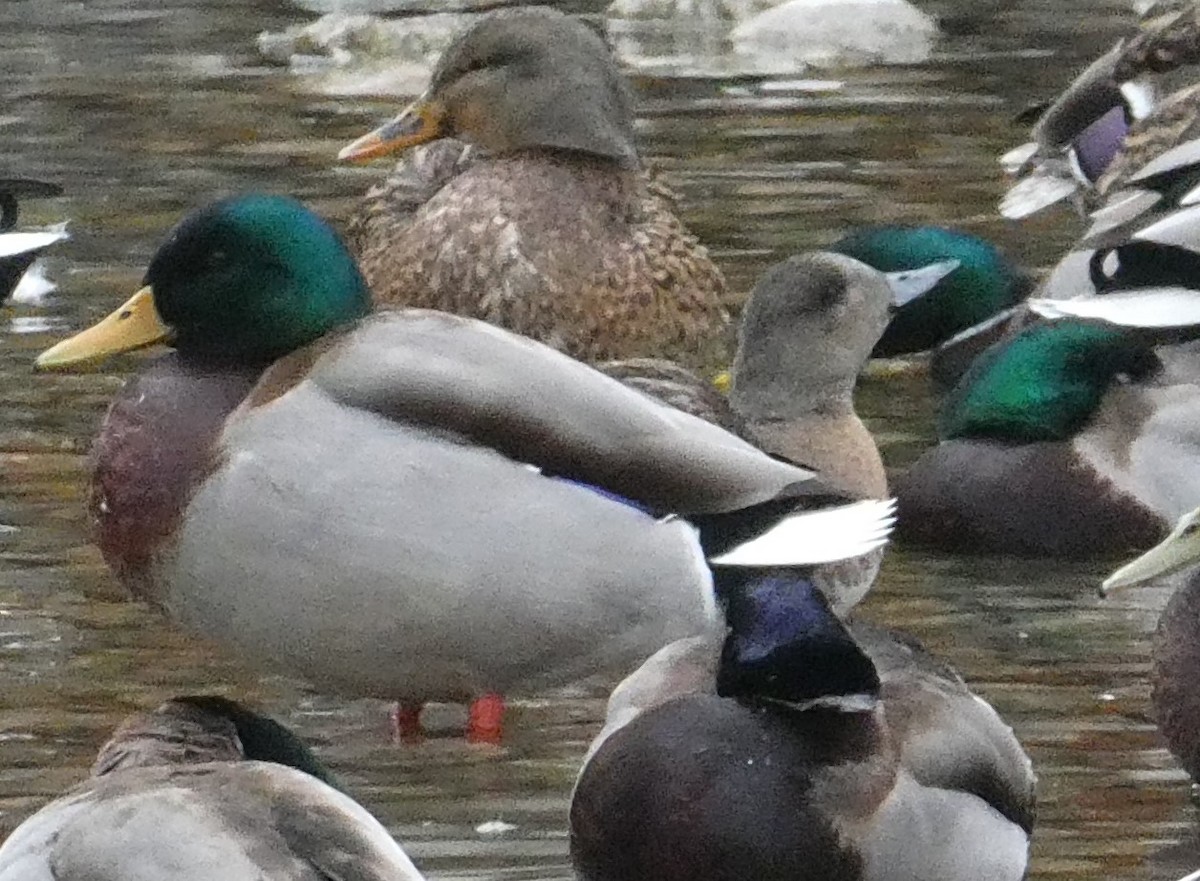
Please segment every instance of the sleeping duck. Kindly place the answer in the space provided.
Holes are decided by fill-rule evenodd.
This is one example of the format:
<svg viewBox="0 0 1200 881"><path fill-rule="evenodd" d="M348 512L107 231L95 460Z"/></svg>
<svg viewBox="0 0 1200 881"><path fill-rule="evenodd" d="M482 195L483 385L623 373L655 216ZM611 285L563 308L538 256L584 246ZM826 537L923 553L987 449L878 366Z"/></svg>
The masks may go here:
<svg viewBox="0 0 1200 881"><path fill-rule="evenodd" d="M943 405L938 424L939 445L926 452L896 484L902 538L947 549L1075 557L1150 546L1200 496L1199 363L1194 345L1155 346L1175 332L1191 337L1200 317L1193 293L1174 289L1143 289L1060 302L1032 300L1031 310L1050 321L1034 324L988 349L975 361Z"/></svg>
<svg viewBox="0 0 1200 881"><path fill-rule="evenodd" d="M134 879L173 879L180 881L321 881L335 877L374 881L420 881L423 877L383 826L360 805L332 786L328 773L289 729L224 697L175 697L154 710L127 718L100 751L89 779L27 818L0 847L0 881L130 881Z"/></svg>
<svg viewBox="0 0 1200 881"><path fill-rule="evenodd" d="M43 353L38 366L52 369L165 341L175 349L131 380L109 409L94 448L91 505L99 546L121 581L179 623L244 655L342 694L398 698L411 706L432 700L461 701L540 689L597 673L627 671L667 642L719 625L706 557L725 566L812 565L861 556L883 545L892 520L888 501L847 501L806 469L780 461L716 427L660 403L558 352L480 321L415 308L369 315L370 291L331 227L290 198L250 195L219 202L186 217L152 258L143 290L99 324Z"/></svg>
<svg viewBox="0 0 1200 881"><path fill-rule="evenodd" d="M653 356L685 361L689 366L712 366L727 358L729 319L723 305L724 281L705 251L674 215L671 197L646 175L635 149L630 96L607 46L586 24L554 10L536 7L498 11L478 18L441 56L425 94L396 118L344 148L339 158L358 161L425 144L405 157L386 181L372 189L349 224L349 243L378 302L390 306L421 306L484 319L589 361Z"/></svg>
<svg viewBox="0 0 1200 881"><path fill-rule="evenodd" d="M775 570L718 578L730 631L668 645L619 686L610 699L607 724L590 751L577 781L570 810L571 857L583 881L775 881L882 881L919 878L929 881L1016 881L1024 876L1033 821L1034 783L1030 762L1008 726L955 675L912 645L874 627L842 624L812 584L790 572Z"/></svg>

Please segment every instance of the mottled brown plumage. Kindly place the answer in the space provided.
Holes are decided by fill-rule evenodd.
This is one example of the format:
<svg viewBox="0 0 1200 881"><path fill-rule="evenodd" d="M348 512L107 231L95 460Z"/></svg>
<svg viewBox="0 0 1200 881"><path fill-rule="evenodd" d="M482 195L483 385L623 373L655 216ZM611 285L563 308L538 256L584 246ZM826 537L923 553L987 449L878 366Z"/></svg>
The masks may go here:
<svg viewBox="0 0 1200 881"><path fill-rule="evenodd" d="M677 359L692 365L712 366L727 354L729 338L723 279L704 249L675 216L671 198L644 172L634 150L628 96L607 47L584 24L544 8L486 15L445 52L426 95L396 121L350 146L343 154L353 159L434 141L407 154L387 180L372 189L348 226L348 240L380 305L429 307L488 320L590 361L647 356Z"/></svg>

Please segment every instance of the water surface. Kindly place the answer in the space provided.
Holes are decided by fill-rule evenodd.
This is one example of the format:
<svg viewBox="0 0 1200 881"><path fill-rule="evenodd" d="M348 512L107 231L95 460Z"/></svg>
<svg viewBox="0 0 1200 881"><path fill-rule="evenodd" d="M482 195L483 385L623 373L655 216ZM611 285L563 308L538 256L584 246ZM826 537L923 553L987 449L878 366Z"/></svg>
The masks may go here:
<svg viewBox="0 0 1200 881"><path fill-rule="evenodd" d="M218 689L271 710L306 736L434 878L567 878L565 815L571 780L603 707L595 698L565 697L518 705L503 749L472 748L449 736L402 748L388 744L383 703L340 701L307 693L301 683L260 674L175 631L140 606L125 602L88 542L81 499L87 443L104 405L137 358L89 376L32 376L31 357L62 331L92 321L133 290L162 232L188 207L248 187L293 193L336 219L384 169L336 167L336 148L396 109L396 99L331 98L285 70L261 64L252 47L255 34L305 20L305 14L269 0L90 0L86 3L10 0L0 5L0 83L7 98L0 128L5 173L57 179L67 193L25 211L30 223L71 218L75 239L53 263L63 290L41 309L13 308L0 315L0 522L9 528L0 534L0 834L83 775L100 741L124 714L175 694ZM915 67L815 74L838 87L710 79L656 72L637 76L641 149L670 173L689 225L709 243L739 289L775 258L832 241L853 224L902 220L952 223L990 237L1033 266L1049 264L1079 231L1069 214L1053 213L1021 227L999 220L994 207L1002 188L995 157L1024 134L1008 121L1027 101L1044 96L1109 43L1128 16L1123 4L1068 0L943 5L956 25L931 62ZM1041 778L1033 878L1170 878L1188 868L1196 819L1186 779L1162 747L1147 716L1148 632L1164 599L1161 591L1102 603L1093 590L1105 567L899 552L893 553L866 611L875 619L908 628L951 661L1010 721L1032 754ZM931 438L932 407L919 378L865 386L860 401L893 466L910 461ZM641 40L645 54L675 52L687 40L660 29ZM1159 851L1182 842L1185 856L1168 866ZM480 825L498 820L514 828L490 834Z"/></svg>

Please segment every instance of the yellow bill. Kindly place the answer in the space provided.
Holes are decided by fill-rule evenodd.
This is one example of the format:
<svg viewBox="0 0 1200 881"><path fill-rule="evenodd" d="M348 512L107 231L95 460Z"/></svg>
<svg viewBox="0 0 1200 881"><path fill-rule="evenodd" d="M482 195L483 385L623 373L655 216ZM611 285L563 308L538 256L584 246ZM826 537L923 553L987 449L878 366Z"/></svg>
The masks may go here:
<svg viewBox="0 0 1200 881"><path fill-rule="evenodd" d="M393 120L362 136L342 149L337 155L340 161L364 161L386 155L437 139L443 135L442 123L445 111L439 103L425 99L418 99Z"/></svg>
<svg viewBox="0 0 1200 881"><path fill-rule="evenodd" d="M41 354L35 361L35 368L43 370L61 369L149 346L163 341L171 334L169 329L161 320L155 307L152 288L148 286L141 289L123 305L95 325L55 345Z"/></svg>

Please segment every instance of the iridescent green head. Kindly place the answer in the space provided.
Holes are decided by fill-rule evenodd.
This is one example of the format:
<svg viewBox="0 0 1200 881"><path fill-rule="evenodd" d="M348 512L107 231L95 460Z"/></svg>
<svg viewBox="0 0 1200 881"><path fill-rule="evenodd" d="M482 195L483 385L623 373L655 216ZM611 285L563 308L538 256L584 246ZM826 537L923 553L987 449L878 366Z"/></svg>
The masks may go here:
<svg viewBox="0 0 1200 881"><path fill-rule="evenodd" d="M952 259L959 261L959 268L942 279L931 291L896 311L873 352L874 357L883 357L930 349L965 329L1024 299L1033 287L1031 278L1008 261L993 245L973 235L936 226L877 226L862 229L835 243L830 250L853 257L883 272L910 270L943 260Z"/></svg>
<svg viewBox="0 0 1200 881"><path fill-rule="evenodd" d="M1121 374L1143 379L1161 366L1152 349L1120 329L1066 320L1029 326L1013 338L996 343L977 358L944 403L939 421L939 435L944 439L975 437L1018 443L1067 440L1090 419L1113 380Z"/></svg>
<svg viewBox="0 0 1200 881"><path fill-rule="evenodd" d="M244 365L265 364L369 313L371 302L369 289L341 240L327 223L292 198L252 194L222 200L189 215L173 230L153 258L145 276L146 286L124 305L95 326L45 352L37 361L39 367L56 368L165 341L189 358Z"/></svg>

